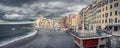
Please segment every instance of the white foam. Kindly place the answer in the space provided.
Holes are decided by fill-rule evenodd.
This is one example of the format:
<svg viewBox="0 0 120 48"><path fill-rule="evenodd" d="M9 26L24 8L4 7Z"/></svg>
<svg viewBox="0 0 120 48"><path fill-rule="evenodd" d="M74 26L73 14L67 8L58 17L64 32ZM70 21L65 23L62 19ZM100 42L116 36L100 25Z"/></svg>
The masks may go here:
<svg viewBox="0 0 120 48"><path fill-rule="evenodd" d="M37 30L35 30L29 33L28 34L28 35L17 37L11 39L1 42L0 43L0 47L1 47L14 42L28 37L35 35L37 32Z"/></svg>

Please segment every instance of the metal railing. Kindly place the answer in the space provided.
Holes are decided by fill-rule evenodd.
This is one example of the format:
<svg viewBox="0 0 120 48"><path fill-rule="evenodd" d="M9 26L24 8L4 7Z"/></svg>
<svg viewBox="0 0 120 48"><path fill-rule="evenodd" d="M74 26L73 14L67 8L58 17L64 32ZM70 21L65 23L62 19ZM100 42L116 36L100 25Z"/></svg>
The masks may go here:
<svg viewBox="0 0 120 48"><path fill-rule="evenodd" d="M87 37L85 38L90 37L96 37L105 36L109 35L108 31L102 30L97 30L97 32L81 32L69 31L71 33L79 37L84 37L82 38Z"/></svg>

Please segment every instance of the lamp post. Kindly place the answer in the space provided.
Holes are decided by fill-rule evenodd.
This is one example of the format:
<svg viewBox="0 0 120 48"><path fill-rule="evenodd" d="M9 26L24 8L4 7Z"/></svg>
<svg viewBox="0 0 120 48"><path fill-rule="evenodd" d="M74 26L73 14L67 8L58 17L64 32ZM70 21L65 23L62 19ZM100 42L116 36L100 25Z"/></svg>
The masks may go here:
<svg viewBox="0 0 120 48"><path fill-rule="evenodd" d="M88 23L88 28L89 38L90 36L90 20Z"/></svg>
<svg viewBox="0 0 120 48"><path fill-rule="evenodd" d="M113 27L114 23L114 20L112 18L112 28L110 32L111 36L113 31L114 29L114 25Z"/></svg>

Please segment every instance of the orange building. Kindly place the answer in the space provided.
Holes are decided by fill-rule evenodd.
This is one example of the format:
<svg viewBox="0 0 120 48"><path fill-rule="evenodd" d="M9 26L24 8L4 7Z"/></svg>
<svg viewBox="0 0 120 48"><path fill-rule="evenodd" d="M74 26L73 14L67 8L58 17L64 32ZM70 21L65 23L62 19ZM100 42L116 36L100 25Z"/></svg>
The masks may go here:
<svg viewBox="0 0 120 48"><path fill-rule="evenodd" d="M66 28L67 26L67 17L65 15L63 18L62 16L61 22L61 26L62 28Z"/></svg>

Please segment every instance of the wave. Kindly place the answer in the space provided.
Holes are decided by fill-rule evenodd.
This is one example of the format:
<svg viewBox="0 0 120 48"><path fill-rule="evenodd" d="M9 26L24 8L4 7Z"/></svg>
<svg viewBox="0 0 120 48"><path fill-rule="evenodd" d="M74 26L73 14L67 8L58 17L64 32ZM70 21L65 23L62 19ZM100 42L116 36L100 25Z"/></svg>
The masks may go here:
<svg viewBox="0 0 120 48"><path fill-rule="evenodd" d="M0 24L34 24L34 22L30 21L32 22L28 21L30 22L0 22Z"/></svg>
<svg viewBox="0 0 120 48"><path fill-rule="evenodd" d="M37 32L37 30L35 30L30 32L26 35L17 37L15 37L5 41L0 42L0 47L7 45L16 41L26 38L30 37L36 34Z"/></svg>

